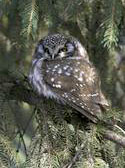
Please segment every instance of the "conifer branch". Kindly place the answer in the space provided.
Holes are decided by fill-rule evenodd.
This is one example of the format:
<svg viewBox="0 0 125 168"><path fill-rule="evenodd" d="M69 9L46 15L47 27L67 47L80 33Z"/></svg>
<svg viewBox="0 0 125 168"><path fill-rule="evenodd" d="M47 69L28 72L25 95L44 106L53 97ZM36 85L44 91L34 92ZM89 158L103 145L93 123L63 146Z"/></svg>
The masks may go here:
<svg viewBox="0 0 125 168"><path fill-rule="evenodd" d="M14 168L18 167L18 162L16 157L16 153L11 142L8 137L4 135L5 134L1 132L0 141L0 166L10 167L14 167Z"/></svg>
<svg viewBox="0 0 125 168"><path fill-rule="evenodd" d="M31 32L32 28L33 24L32 26L33 22L33 18L34 20L33 15L37 7L36 4L36 0L32 0L31 7L31 11L29 17L29 23L27 29L27 34L28 38Z"/></svg>
<svg viewBox="0 0 125 168"><path fill-rule="evenodd" d="M73 158L70 163L69 163L62 168L72 168L73 164L74 165L78 158L85 146L85 142L84 144L82 144L80 148L75 154Z"/></svg>
<svg viewBox="0 0 125 168"><path fill-rule="evenodd" d="M104 138L113 142L120 145L125 148L125 137L124 137L113 132L113 131L108 130L106 131L105 131L104 135L103 133Z"/></svg>
<svg viewBox="0 0 125 168"><path fill-rule="evenodd" d="M3 94L6 94L3 96L6 96L6 99L11 100L23 101L26 102L31 105L39 105L42 100L42 97L35 96L37 95L30 89L26 87L24 83L25 83L23 78L23 80L18 79L11 75L12 76L7 76L11 74L7 73L3 80L3 77L2 79L1 77L2 81L0 79L0 86L2 86L3 90ZM125 138L122 136L117 134L112 131L107 131L104 127L104 134L102 133L106 139L107 139L116 143L116 144L120 144L121 146L125 147ZM108 124L107 126L108 128L110 124ZM10 82L9 83L9 84L6 83ZM113 125L110 126L113 127ZM106 128L106 123L105 126ZM10 84L10 88L9 86Z"/></svg>
<svg viewBox="0 0 125 168"><path fill-rule="evenodd" d="M107 3L107 7L106 14L108 14L104 17L106 18L102 24L101 25L102 30L104 31L103 35L103 39L102 42L103 46L108 48L108 50L112 50L115 46L116 48L118 44L119 34L119 28L118 28L120 24L122 15L122 4L120 0L119 1L115 0L109 0L111 1L106 1Z"/></svg>
<svg viewBox="0 0 125 168"><path fill-rule="evenodd" d="M31 36L34 38L35 35L37 30L38 16L38 11L37 0L29 0L27 1L23 1L20 7L19 7L21 19L22 19L22 30L21 35L22 35L28 39L29 39L30 35Z"/></svg>

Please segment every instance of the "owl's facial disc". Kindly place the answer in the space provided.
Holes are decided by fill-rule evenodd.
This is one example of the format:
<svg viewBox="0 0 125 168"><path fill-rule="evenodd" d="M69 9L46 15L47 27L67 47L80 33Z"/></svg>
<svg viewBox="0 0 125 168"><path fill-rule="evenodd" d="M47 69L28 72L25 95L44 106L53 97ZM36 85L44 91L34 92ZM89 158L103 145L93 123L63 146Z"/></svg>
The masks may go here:
<svg viewBox="0 0 125 168"><path fill-rule="evenodd" d="M73 54L75 50L75 46L71 43L69 42L66 44L67 48L67 52L69 55L69 56Z"/></svg>
<svg viewBox="0 0 125 168"><path fill-rule="evenodd" d="M51 57L50 56L51 54L49 48L45 47L44 46L43 44L39 44L36 49L35 51L34 58L38 60L41 59L50 59Z"/></svg>
<svg viewBox="0 0 125 168"><path fill-rule="evenodd" d="M45 59L49 60L56 59L60 59L70 57L72 57L75 51L75 47L74 43L71 42L69 38L67 38L64 36L60 34L53 34L55 35L48 36L44 38L44 39L40 41L36 49L35 53L34 58L39 60L40 59Z"/></svg>
<svg viewBox="0 0 125 168"><path fill-rule="evenodd" d="M39 44L36 49L35 51L34 58L38 59L42 59L40 58L44 57L44 49L42 44Z"/></svg>
<svg viewBox="0 0 125 168"><path fill-rule="evenodd" d="M59 45L55 45L54 47L50 47L42 44L38 45L36 52L36 57L37 59L41 59L41 58L49 60L56 59L61 59L65 57L69 57L73 56L73 55L75 48L73 44L69 42L65 43L67 44Z"/></svg>
<svg viewBox="0 0 125 168"><path fill-rule="evenodd" d="M73 44L68 42L69 43L63 44L65 45L59 46L57 47L54 52L53 59L61 59L65 57L72 57L74 52L75 48Z"/></svg>

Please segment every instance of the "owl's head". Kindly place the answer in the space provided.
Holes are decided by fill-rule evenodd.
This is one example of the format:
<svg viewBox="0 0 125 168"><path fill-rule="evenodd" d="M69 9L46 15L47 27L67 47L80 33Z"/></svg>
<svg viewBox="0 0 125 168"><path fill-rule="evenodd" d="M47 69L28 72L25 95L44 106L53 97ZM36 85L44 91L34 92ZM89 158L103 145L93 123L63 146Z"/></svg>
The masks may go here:
<svg viewBox="0 0 125 168"><path fill-rule="evenodd" d="M75 57L84 57L85 60L85 57L88 61L88 56L86 51L85 49L79 41L73 37L69 36L67 36L60 34L52 34L54 35L49 35L41 40L40 41L35 51L34 58L35 59L45 59L50 60L59 59Z"/></svg>

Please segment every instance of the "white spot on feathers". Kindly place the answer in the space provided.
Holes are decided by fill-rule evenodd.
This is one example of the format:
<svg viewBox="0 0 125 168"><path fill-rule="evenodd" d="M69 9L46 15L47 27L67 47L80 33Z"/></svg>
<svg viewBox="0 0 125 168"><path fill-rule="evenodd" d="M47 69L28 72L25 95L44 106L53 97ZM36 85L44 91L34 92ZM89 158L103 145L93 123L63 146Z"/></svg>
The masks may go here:
<svg viewBox="0 0 125 168"><path fill-rule="evenodd" d="M73 70L76 72L77 72L80 70L78 69Z"/></svg>
<svg viewBox="0 0 125 168"><path fill-rule="evenodd" d="M60 74L62 74L62 69L60 68L57 73Z"/></svg>
<svg viewBox="0 0 125 168"><path fill-rule="evenodd" d="M67 76L68 76L72 75L68 72L65 72L66 77Z"/></svg>
<svg viewBox="0 0 125 168"><path fill-rule="evenodd" d="M57 95L50 90L49 86L48 86L44 83L43 76L41 70L42 69L41 66L42 68L43 59L39 59L41 60L35 62L34 68L30 73L29 77L30 81L32 84L34 88L41 96L42 93L45 97L49 98L48 97L52 98L52 97L57 99Z"/></svg>
<svg viewBox="0 0 125 168"><path fill-rule="evenodd" d="M53 67L56 68L57 68L61 65L58 64Z"/></svg>
<svg viewBox="0 0 125 168"><path fill-rule="evenodd" d="M82 82L84 80L82 79L84 78L80 77L77 79Z"/></svg>
<svg viewBox="0 0 125 168"><path fill-rule="evenodd" d="M65 70L66 70L70 67L67 65L62 68Z"/></svg>
<svg viewBox="0 0 125 168"><path fill-rule="evenodd" d="M60 88L61 88L61 85L59 84L53 84L53 87Z"/></svg>
<svg viewBox="0 0 125 168"><path fill-rule="evenodd" d="M83 87L82 83L81 85L80 83L80 87Z"/></svg>
<svg viewBox="0 0 125 168"><path fill-rule="evenodd" d="M97 93L93 94L90 96L94 97L100 95Z"/></svg>
<svg viewBox="0 0 125 168"><path fill-rule="evenodd" d="M53 78L51 78L51 82L54 82L55 79Z"/></svg>
<svg viewBox="0 0 125 168"><path fill-rule="evenodd" d="M71 89L71 93L72 92L76 91L76 89Z"/></svg>

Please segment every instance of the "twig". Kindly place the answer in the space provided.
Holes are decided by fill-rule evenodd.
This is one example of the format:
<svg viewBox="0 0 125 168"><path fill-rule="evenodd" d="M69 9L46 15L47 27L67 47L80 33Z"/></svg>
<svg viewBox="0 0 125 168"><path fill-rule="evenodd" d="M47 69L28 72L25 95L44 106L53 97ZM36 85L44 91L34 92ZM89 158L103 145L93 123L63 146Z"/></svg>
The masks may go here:
<svg viewBox="0 0 125 168"><path fill-rule="evenodd" d="M22 136L24 136L24 135L26 131L29 126L30 123L33 118L34 115L36 111L36 106L33 110L32 114L30 116L24 129L23 130Z"/></svg>
<svg viewBox="0 0 125 168"><path fill-rule="evenodd" d="M122 132L125 136L125 132L122 128L115 124L114 127L118 129L118 131L119 129L121 133Z"/></svg>
<svg viewBox="0 0 125 168"><path fill-rule="evenodd" d="M104 132L106 133L103 133L104 138L114 142L117 144L118 144L125 148L125 137L122 136L117 134L112 131L108 131L110 130L106 131Z"/></svg>
<svg viewBox="0 0 125 168"><path fill-rule="evenodd" d="M73 158L70 163L69 163L62 168L72 168L73 164L74 165L78 158L81 153L81 152L84 148L85 147L85 143L83 144L82 144L79 150L78 150Z"/></svg>
<svg viewBox="0 0 125 168"><path fill-rule="evenodd" d="M4 85L3 90L4 91L0 91L5 94L4 99L5 97L9 100L13 100L22 101L26 102L31 105L39 105L41 101L42 97L43 96L39 97L32 91L33 90L26 87L21 79L18 79L18 83L13 81L17 81L17 77L12 76L12 74L8 72L4 74L4 78L0 78L0 84ZM118 144L124 147L125 149L125 137L122 136L117 134L112 131L108 131L104 130L105 132L103 133L104 137L105 138ZM110 124L109 124L106 122L104 126L104 128L106 128L110 126L113 127L114 125ZM124 130L118 126L115 125L115 127L121 131L121 132L125 134ZM76 160L79 154L79 153L75 155L73 160ZM11 79L12 81L11 83L10 81ZM9 80L9 84L8 83ZM69 166L68 168L70 168ZM74 164L74 161L73 162Z"/></svg>
<svg viewBox="0 0 125 168"><path fill-rule="evenodd" d="M19 139L20 143L19 142L20 146L18 146L18 150L19 150L21 146L21 141L22 143L23 144L26 156L28 155L27 152L27 150L25 142L24 137L20 130L19 131L19 135L20 135Z"/></svg>

